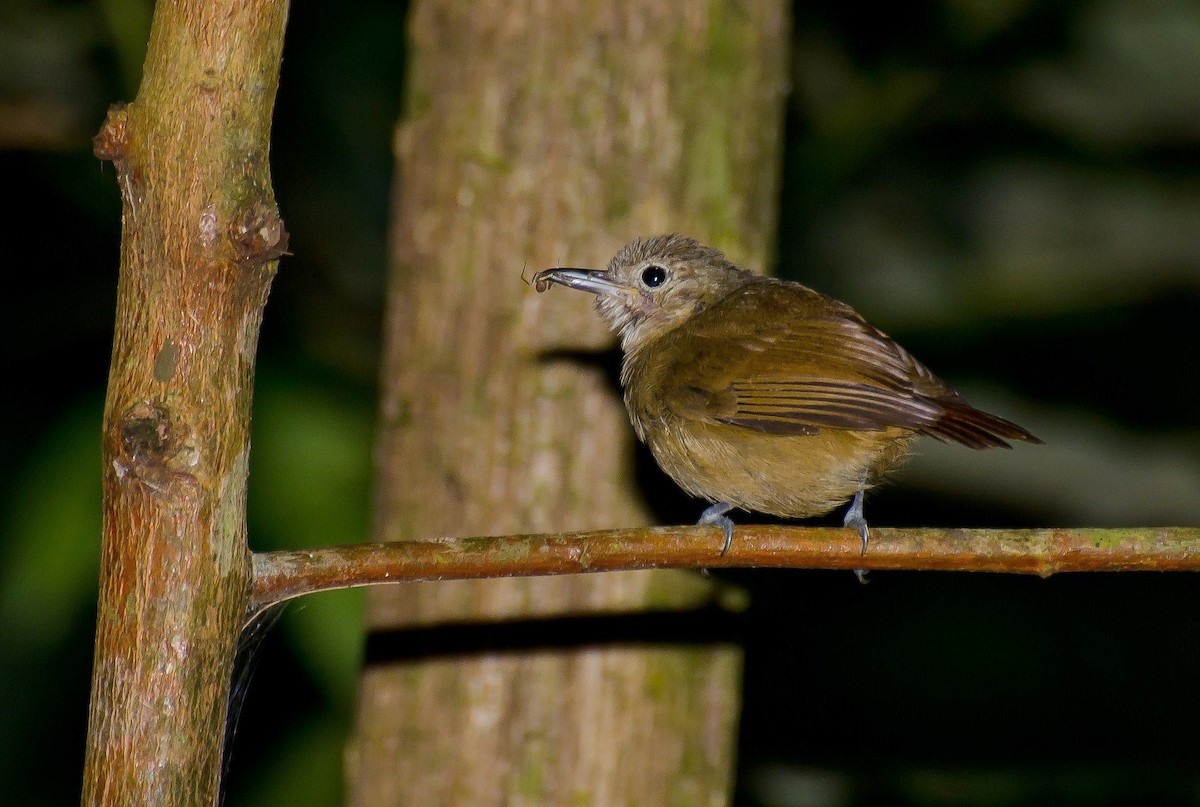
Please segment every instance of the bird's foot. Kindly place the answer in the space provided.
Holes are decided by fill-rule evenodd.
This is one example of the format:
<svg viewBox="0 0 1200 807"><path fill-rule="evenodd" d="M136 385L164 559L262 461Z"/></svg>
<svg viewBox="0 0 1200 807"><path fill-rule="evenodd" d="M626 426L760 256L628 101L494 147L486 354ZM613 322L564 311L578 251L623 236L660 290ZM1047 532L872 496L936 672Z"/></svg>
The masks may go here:
<svg viewBox="0 0 1200 807"><path fill-rule="evenodd" d="M861 539L861 554L865 555L869 542L869 528L864 516L863 509L864 489L859 489L846 513L843 522L844 526L856 529ZM860 583L865 584L867 571L863 569L855 569L854 573Z"/></svg>
<svg viewBox="0 0 1200 807"><path fill-rule="evenodd" d="M697 523L699 525L716 525L722 529L725 539L720 555L724 556L730 548L733 536L734 522L725 514L733 508L732 504L725 502L717 502L705 509Z"/></svg>

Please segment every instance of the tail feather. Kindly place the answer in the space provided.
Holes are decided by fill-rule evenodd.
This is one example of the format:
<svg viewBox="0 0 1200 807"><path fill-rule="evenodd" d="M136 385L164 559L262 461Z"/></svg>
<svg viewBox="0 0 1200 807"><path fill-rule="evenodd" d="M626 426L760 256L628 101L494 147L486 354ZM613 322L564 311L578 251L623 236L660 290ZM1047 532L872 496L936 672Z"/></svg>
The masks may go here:
<svg viewBox="0 0 1200 807"><path fill-rule="evenodd" d="M947 400L939 401L945 411L936 421L922 428L921 432L944 442L956 442L974 449L999 448L1011 448L1008 439L1043 445L1043 441L1022 427L1006 419L972 407L958 396Z"/></svg>

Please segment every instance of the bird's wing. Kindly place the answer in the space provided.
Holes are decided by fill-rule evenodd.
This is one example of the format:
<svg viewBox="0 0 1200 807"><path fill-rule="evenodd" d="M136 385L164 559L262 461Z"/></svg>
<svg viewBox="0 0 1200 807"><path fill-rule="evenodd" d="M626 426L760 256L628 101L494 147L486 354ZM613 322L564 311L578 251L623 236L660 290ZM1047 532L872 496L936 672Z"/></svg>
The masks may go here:
<svg viewBox="0 0 1200 807"><path fill-rule="evenodd" d="M673 377L679 380L667 393L667 404L681 414L770 433L807 435L824 428L872 431L899 427L979 448L1008 445L1003 438L1036 440L1028 432L1003 419L974 409L897 343L846 307L827 314L784 320L768 317L751 329L718 328L692 332Z"/></svg>

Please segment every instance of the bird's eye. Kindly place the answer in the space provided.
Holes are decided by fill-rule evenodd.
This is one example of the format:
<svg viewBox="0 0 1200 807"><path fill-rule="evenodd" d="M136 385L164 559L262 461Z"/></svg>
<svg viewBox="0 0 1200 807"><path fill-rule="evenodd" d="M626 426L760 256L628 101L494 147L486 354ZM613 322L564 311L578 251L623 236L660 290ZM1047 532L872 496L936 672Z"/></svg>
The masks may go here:
<svg viewBox="0 0 1200 807"><path fill-rule="evenodd" d="M652 265L645 268L641 275L641 280L644 285L649 288L654 288L663 284L667 277L667 272L663 267L656 265Z"/></svg>

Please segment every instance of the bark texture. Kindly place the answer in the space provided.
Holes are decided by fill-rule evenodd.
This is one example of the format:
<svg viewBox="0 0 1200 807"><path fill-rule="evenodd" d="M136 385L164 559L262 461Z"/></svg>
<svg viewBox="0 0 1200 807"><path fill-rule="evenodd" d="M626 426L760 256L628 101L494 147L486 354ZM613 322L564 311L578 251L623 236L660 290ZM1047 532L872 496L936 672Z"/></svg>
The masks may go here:
<svg viewBox="0 0 1200 807"><path fill-rule="evenodd" d="M244 514L252 376L261 313L286 237L269 184L268 143L287 5L273 0L182 0L157 4L140 95L128 107L114 107L95 141L96 154L114 162L123 200L122 245L115 337L103 429L103 537L101 580L83 801L84 805L192 805L216 804L231 667L247 604L250 570Z"/></svg>
<svg viewBox="0 0 1200 807"><path fill-rule="evenodd" d="M864 556L857 530L846 528L738 525L733 545L722 553L723 535L714 527L657 527L541 535L358 544L307 550L287 550L255 554L251 612L258 613L276 603L314 592L386 583L568 574L654 568L794 568L977 571L1048 576L1067 572L1170 571L1200 571L1200 527L1005 529L913 528L872 528L870 549Z"/></svg>
<svg viewBox="0 0 1200 807"><path fill-rule="evenodd" d="M742 265L762 266L774 227L788 32L783 2L667 2L529 3L424 0L413 5L406 110L395 141L398 160L379 460L376 538L395 540L641 525L649 519L631 478L632 434L612 381L600 368L560 353L607 348L612 341L582 295L536 295L521 280L523 266L601 265L633 236L678 229L725 250ZM421 643L403 648L404 661L379 657L364 673L356 732L348 757L352 805L722 804L727 800L733 758L740 656L736 648L715 642L638 644L594 638L583 620L570 648L548 638L533 651L505 647L503 622L696 608L713 596L709 582L687 573L649 571L558 578L415 584L373 591L368 616L374 629L409 629L397 642L414 641L418 626L494 623L496 645L485 651L473 641L438 655Z"/></svg>

